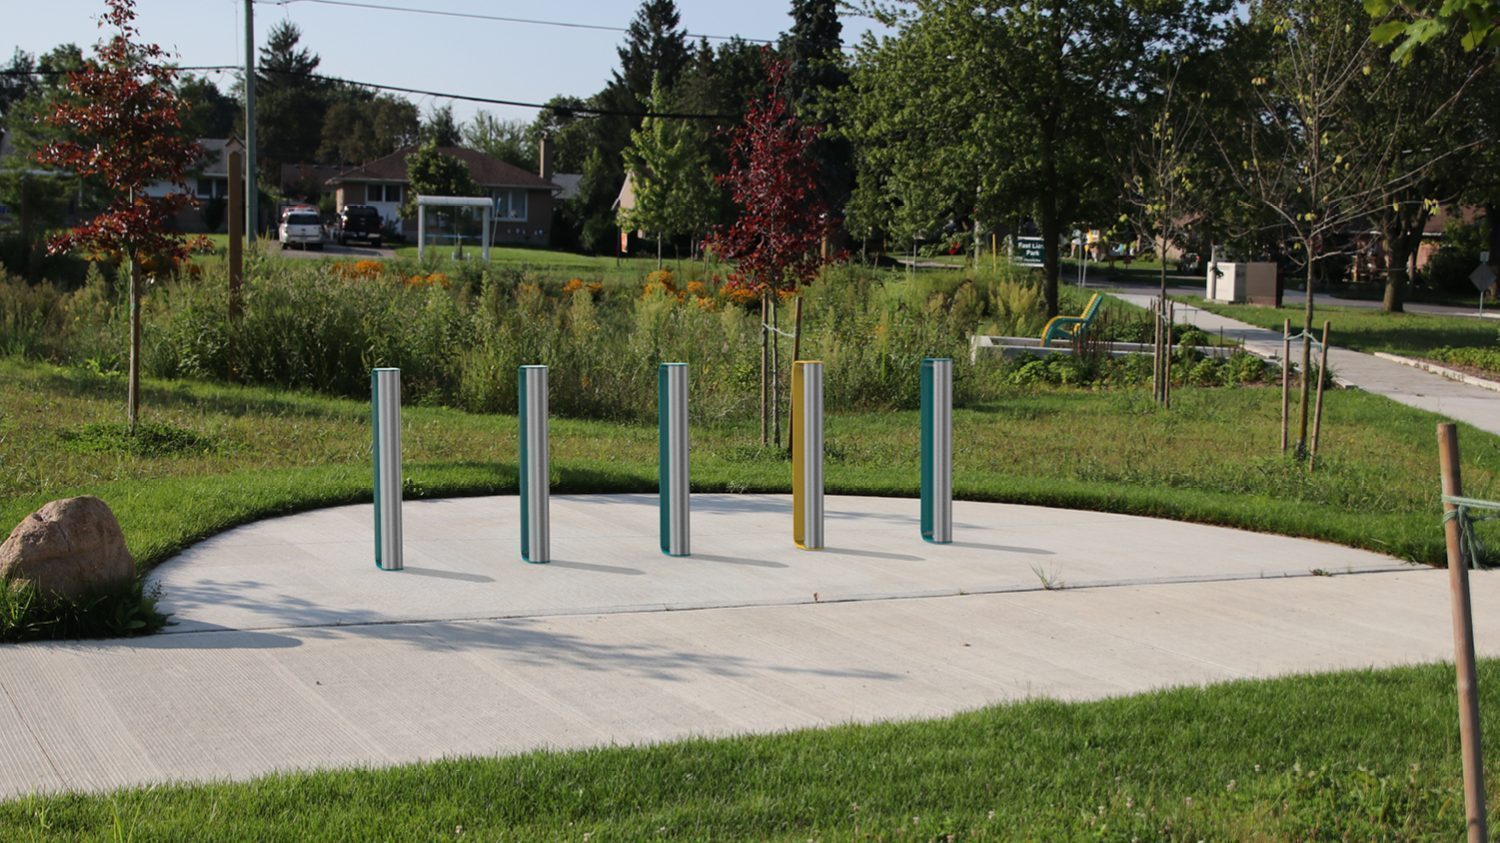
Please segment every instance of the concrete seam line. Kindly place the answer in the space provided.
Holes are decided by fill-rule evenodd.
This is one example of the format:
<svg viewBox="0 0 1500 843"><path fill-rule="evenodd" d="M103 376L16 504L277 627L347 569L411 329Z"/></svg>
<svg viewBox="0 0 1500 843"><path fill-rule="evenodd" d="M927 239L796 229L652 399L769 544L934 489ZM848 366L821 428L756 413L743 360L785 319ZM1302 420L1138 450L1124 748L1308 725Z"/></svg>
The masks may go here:
<svg viewBox="0 0 1500 843"><path fill-rule="evenodd" d="M1500 382L1493 381L1475 376L1456 370L1434 364L1421 360L1383 352L1375 352L1373 356L1382 359L1398 363L1434 374L1445 378L1492 391L1500 392Z"/></svg>

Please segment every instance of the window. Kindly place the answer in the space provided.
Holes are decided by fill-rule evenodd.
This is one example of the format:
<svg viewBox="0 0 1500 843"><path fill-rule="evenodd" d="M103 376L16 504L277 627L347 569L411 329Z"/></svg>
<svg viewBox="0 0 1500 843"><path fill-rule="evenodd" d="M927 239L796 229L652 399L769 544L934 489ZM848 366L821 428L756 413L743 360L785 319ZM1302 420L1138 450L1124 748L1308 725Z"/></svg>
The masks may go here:
<svg viewBox="0 0 1500 843"><path fill-rule="evenodd" d="M495 219L503 221L527 221L528 203L528 192L524 189L508 189L502 188L493 190Z"/></svg>
<svg viewBox="0 0 1500 843"><path fill-rule="evenodd" d="M201 199L218 198L223 198L227 196L227 179L207 178L199 177L196 183L196 196Z"/></svg>
<svg viewBox="0 0 1500 843"><path fill-rule="evenodd" d="M379 202L400 203L402 199L402 185L396 184L368 184L367 189L367 202Z"/></svg>

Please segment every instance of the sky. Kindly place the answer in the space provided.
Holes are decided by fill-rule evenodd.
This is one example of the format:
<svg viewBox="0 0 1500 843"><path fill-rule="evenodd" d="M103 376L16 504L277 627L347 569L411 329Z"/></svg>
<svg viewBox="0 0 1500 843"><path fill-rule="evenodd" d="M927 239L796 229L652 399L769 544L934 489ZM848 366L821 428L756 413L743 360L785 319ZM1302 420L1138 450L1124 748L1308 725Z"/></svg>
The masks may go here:
<svg viewBox="0 0 1500 843"><path fill-rule="evenodd" d="M586 97L601 89L618 63L616 50L625 36L620 32L448 17L323 4L309 0L256 0L253 14L258 45L277 22L290 19L302 30L301 44L321 56L320 72L347 79L427 90L539 103L559 93ZM136 8L142 38L177 54L181 66L244 64L244 0L138 0ZM104 8L103 0L0 0L0 62L8 62L15 48L39 55L64 42L76 42L87 51L102 36L96 22ZM635 0L350 0L380 5L625 28L640 4ZM689 33L774 39L790 26L790 0L677 0L683 26ZM426 113L433 107L451 103L456 117L465 121L481 108L508 119L532 120L535 110L408 95ZM875 23L863 18L844 18L844 41L851 45ZM237 77L230 72L210 75L226 92Z"/></svg>

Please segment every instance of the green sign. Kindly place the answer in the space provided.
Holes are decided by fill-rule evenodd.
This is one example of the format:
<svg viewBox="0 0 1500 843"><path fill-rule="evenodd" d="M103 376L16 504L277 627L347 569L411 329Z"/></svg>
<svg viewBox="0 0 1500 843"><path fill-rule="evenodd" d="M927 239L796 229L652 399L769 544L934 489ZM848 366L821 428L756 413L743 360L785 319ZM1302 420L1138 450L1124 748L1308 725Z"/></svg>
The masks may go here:
<svg viewBox="0 0 1500 843"><path fill-rule="evenodd" d="M1025 266L1035 266L1039 267L1043 265L1043 239L1039 237L1017 237L1014 258L1015 262Z"/></svg>

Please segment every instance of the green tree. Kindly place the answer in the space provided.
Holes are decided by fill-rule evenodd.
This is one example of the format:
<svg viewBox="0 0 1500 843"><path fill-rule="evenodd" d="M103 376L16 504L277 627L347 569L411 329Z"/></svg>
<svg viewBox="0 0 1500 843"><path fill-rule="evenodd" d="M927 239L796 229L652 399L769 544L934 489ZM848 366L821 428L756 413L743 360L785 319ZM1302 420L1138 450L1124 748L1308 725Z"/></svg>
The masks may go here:
<svg viewBox="0 0 1500 843"><path fill-rule="evenodd" d="M854 150L852 142L844 133L840 102L841 94L849 82L849 72L842 47L842 26L838 16L839 0L791 0L792 27L780 40L781 55L789 62L788 94L800 120L824 127L811 151L817 162L819 196L834 217L841 217L854 185Z"/></svg>
<svg viewBox="0 0 1500 843"><path fill-rule="evenodd" d="M65 222L71 201L81 190L87 194L87 204L94 205L98 186L93 180L81 180L73 172L40 166L35 159L36 153L49 144L72 139L77 135L70 127L55 125L48 118L58 107L72 100L66 72L84 69L84 54L75 44L64 44L35 59L19 50L12 58L11 69L36 75L0 77L7 82L22 81L5 89L4 113L4 137L15 153L5 158L0 168L0 202L13 210L16 235L24 246L25 265L10 268L34 280L41 277L49 230Z"/></svg>
<svg viewBox="0 0 1500 843"><path fill-rule="evenodd" d="M1058 312L1059 243L1065 227L1114 207L1119 189L1106 145L1118 138L1146 68L1158 65L1160 55L1180 50L1184 42L1211 36L1226 5L1218 0L1099 0L1035 3L1018 0L915 0L903 15L881 17L897 34L879 41L868 35L860 47L849 98L850 130L871 165L884 175L881 183L896 226L912 233L964 215L993 220L1027 217L1035 221L1044 242L1045 299L1049 313Z"/></svg>
<svg viewBox="0 0 1500 843"><path fill-rule="evenodd" d="M322 134L329 103L329 90L326 82L314 76L321 59L309 49L300 46L301 31L293 22L283 20L273 27L265 44L260 49L256 78L257 161L262 179L271 184L277 183L281 164L314 162L322 142Z"/></svg>
<svg viewBox="0 0 1500 843"><path fill-rule="evenodd" d="M429 141L411 154L407 159L409 187L401 215L409 218L417 215L417 196L479 196L482 192L465 163L459 159L441 152L436 144ZM450 211L448 215L450 221L457 218Z"/></svg>
<svg viewBox="0 0 1500 843"><path fill-rule="evenodd" d="M625 164L634 188L635 207L621 210L619 216L620 227L655 233L657 237L657 264L661 265L663 240L691 234L701 235L710 223L715 189L701 132L688 121L648 116L632 135L632 144L624 152ZM647 103L650 112L666 111L671 106L657 78Z"/></svg>
<svg viewBox="0 0 1500 843"><path fill-rule="evenodd" d="M1466 51L1487 50L1500 59L1500 0L1363 0L1366 11L1377 20L1373 39L1380 44L1398 43L1391 56L1394 61L1403 62L1410 60L1416 48L1454 32L1461 33L1461 46Z"/></svg>
<svg viewBox="0 0 1500 843"><path fill-rule="evenodd" d="M184 104L184 110L182 115L183 131L191 138L228 138L233 132L236 120L242 108L238 100L221 92L216 84L206 76L189 75L184 76L178 87L178 94Z"/></svg>
<svg viewBox="0 0 1500 843"><path fill-rule="evenodd" d="M462 138L459 126L454 117L451 106L446 105L433 108L419 130L420 143L442 147L452 147L460 145Z"/></svg>
<svg viewBox="0 0 1500 843"><path fill-rule="evenodd" d="M388 95L369 96L357 91L332 102L325 118L318 158L321 163L350 165L366 162L393 152L416 142L420 123L418 108L411 102L399 97Z"/></svg>
<svg viewBox="0 0 1500 843"><path fill-rule="evenodd" d="M480 150L494 157L531 172L538 172L538 150L530 126L523 121L502 119L482 109L468 122L463 125L461 132L464 145L470 148Z"/></svg>

